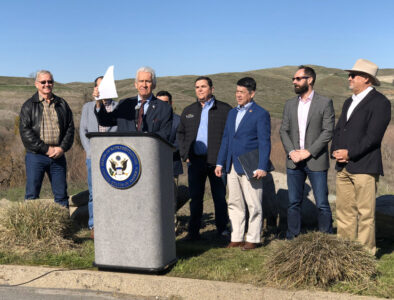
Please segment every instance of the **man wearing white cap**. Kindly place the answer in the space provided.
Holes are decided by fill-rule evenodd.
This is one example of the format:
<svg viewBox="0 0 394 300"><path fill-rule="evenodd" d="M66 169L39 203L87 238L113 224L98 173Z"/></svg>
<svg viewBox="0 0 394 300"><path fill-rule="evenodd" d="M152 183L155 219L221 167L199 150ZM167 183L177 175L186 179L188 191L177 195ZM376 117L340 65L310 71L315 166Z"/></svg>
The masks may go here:
<svg viewBox="0 0 394 300"><path fill-rule="evenodd" d="M375 234L375 217L376 185L379 175L383 175L381 148L381 142L391 118L391 105L389 100L372 86L379 86L380 82L376 77L378 66L370 61L363 59L359 59L351 70L346 70L349 74L349 86L354 94L344 102L342 112L335 129L331 150L332 155L336 160L337 177L336 182L336 198L337 232L338 236L358 241L374 255L376 251Z"/></svg>

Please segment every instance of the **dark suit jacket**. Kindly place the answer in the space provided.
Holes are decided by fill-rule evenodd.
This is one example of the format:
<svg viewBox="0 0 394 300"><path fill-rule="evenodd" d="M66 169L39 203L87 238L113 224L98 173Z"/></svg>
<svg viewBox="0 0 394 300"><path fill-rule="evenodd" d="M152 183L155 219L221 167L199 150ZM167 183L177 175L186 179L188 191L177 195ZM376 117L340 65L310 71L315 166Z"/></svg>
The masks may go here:
<svg viewBox="0 0 394 300"><path fill-rule="evenodd" d="M113 111L109 113L104 109L100 109L99 112L95 112L97 116L99 124L103 126L118 126L117 132L124 132L137 131L136 127L137 119L136 110L135 108L138 103L138 97L131 97L120 101L117 107ZM147 132L156 133L168 141L171 133L173 115L171 105L159 100L153 96L149 103L149 107L143 118L143 124L142 131Z"/></svg>
<svg viewBox="0 0 394 300"><path fill-rule="evenodd" d="M235 107L229 112L217 160L217 165L222 165L228 174L233 163L236 172L239 174L245 174L240 163L239 164L238 156L256 149L259 149L259 156L258 169L270 171L270 165L269 160L271 148L270 133L270 115L266 110L255 103L253 103L243 117L238 127L237 131L235 131L235 122L238 111Z"/></svg>
<svg viewBox="0 0 394 300"><path fill-rule="evenodd" d="M336 170L341 170L345 167L348 172L356 174L378 174L383 175L383 169L381 151L381 143L386 129L391 119L391 102L382 94L374 89L366 95L366 97L356 106L347 122L347 112L352 102L351 97L346 100L343 106L342 112L335 129L330 153L338 149L348 149L349 163L336 163Z"/></svg>
<svg viewBox="0 0 394 300"><path fill-rule="evenodd" d="M184 162L194 154L193 148L197 135L199 127L202 109L201 105L197 100L196 102L186 107L183 111L177 133L177 137L179 144L180 154ZM209 111L208 116L208 134L207 157L207 163L212 165L216 164L217 157L228 113L231 109L230 105L224 102L215 99L213 105Z"/></svg>
<svg viewBox="0 0 394 300"><path fill-rule="evenodd" d="M335 115L332 100L314 92L314 94L308 114L304 148L312 154L306 161L308 168L312 171L321 171L329 169L329 163L328 144L332 137L335 123ZM296 97L287 101L284 108L282 122L280 130L280 136L287 155L293 150L300 149L299 141L300 137L298 121L298 111L299 99ZM287 156L287 168L294 169L297 165Z"/></svg>
<svg viewBox="0 0 394 300"><path fill-rule="evenodd" d="M179 176L177 175L183 174L183 168L180 155L178 141L177 143L176 135L178 127L180 123L180 116L174 113L173 116L173 120L171 132L169 140L170 143L173 144L176 149L174 153L173 154L173 162L174 176Z"/></svg>

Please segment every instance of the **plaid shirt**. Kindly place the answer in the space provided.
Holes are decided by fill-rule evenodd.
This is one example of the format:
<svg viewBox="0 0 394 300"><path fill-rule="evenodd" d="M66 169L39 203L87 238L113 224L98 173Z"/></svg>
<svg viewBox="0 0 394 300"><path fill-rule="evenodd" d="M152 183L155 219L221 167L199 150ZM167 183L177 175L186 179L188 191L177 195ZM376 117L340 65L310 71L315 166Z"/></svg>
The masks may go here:
<svg viewBox="0 0 394 300"><path fill-rule="evenodd" d="M54 106L53 97L51 98L49 103L41 96L38 97L43 105L43 110L40 129L40 139L46 144L52 146L59 146L59 138L60 132L57 113Z"/></svg>
<svg viewBox="0 0 394 300"><path fill-rule="evenodd" d="M103 100L103 103L105 108L107 112L112 112L112 100L110 99L107 99ZM98 127L99 132L106 132L108 131L110 127L107 127L99 125L99 129Z"/></svg>

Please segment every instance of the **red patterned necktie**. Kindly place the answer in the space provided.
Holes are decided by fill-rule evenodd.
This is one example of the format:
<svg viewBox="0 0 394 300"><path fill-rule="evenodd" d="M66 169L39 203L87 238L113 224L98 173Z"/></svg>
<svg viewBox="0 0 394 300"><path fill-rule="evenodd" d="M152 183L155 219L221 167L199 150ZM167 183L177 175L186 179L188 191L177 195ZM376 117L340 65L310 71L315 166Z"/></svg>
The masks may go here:
<svg viewBox="0 0 394 300"><path fill-rule="evenodd" d="M147 100L141 100L140 107L138 115L137 130L140 131L142 130L143 117L144 113L144 105L146 101Z"/></svg>

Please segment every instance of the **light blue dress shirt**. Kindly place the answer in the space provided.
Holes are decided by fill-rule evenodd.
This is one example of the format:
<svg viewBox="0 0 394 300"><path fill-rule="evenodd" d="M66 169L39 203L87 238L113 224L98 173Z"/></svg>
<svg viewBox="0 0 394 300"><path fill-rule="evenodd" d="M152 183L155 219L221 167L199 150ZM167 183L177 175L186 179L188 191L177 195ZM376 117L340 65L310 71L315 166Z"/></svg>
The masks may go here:
<svg viewBox="0 0 394 300"><path fill-rule="evenodd" d="M211 99L207 101L202 109L201 115L200 122L197 135L195 144L194 145L194 153L197 155L205 155L207 154L208 134L208 122L209 110L212 108L214 101L213 97Z"/></svg>
<svg viewBox="0 0 394 300"><path fill-rule="evenodd" d="M242 107L239 104L237 107L238 112L236 118L235 127L235 131L237 131L239 125L245 115L247 111L253 103L254 102L253 100L251 101Z"/></svg>
<svg viewBox="0 0 394 300"><path fill-rule="evenodd" d="M146 101L144 105L144 115L145 115L149 107L150 100L151 100L153 95L151 93L151 95ZM138 105L140 105L140 104L142 100L142 99L138 93Z"/></svg>

